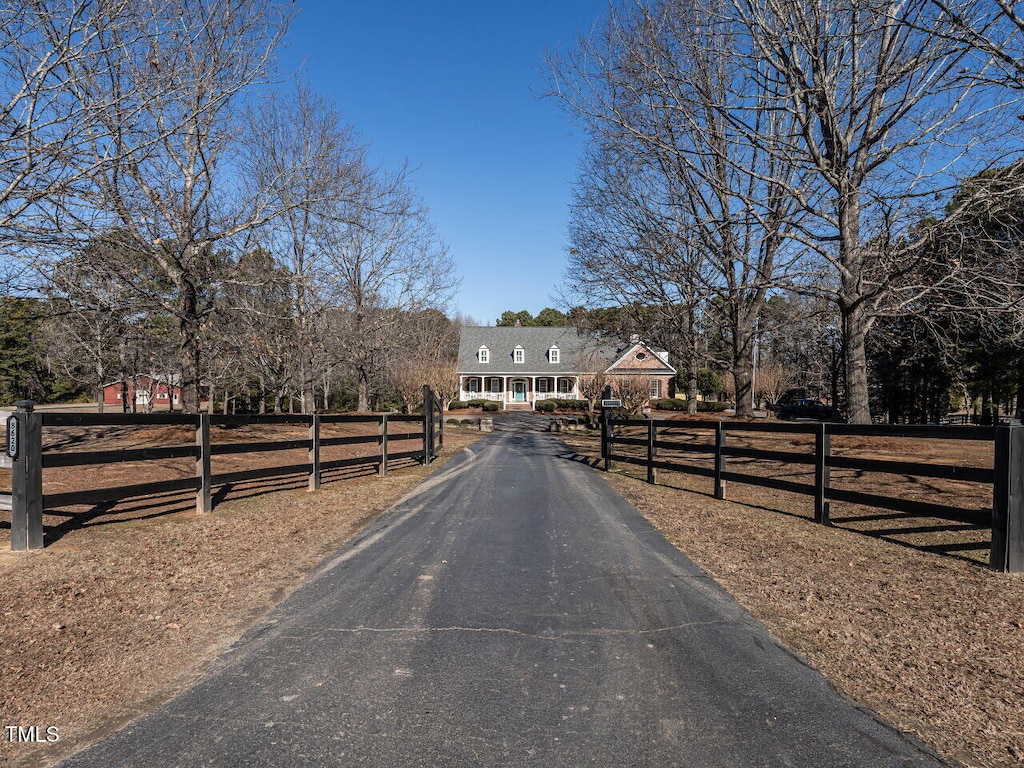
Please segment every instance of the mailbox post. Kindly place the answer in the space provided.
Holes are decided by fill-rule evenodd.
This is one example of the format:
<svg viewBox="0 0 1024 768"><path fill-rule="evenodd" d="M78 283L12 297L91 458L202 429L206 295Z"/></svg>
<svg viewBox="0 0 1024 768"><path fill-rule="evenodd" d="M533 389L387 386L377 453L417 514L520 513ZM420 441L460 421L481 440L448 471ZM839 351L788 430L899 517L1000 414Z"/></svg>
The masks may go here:
<svg viewBox="0 0 1024 768"><path fill-rule="evenodd" d="M7 439L6 452L12 459L12 475L11 550L22 551L43 548L43 532L42 517L43 509L42 486L42 437L41 416L34 411L35 402L27 400L15 403L17 411L7 420Z"/></svg>

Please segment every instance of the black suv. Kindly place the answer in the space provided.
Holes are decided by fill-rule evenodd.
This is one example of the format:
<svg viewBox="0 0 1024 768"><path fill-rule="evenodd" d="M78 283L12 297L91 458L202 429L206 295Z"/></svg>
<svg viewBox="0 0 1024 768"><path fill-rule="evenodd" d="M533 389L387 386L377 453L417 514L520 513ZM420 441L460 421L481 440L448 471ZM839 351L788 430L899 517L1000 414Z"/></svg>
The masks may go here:
<svg viewBox="0 0 1024 768"><path fill-rule="evenodd" d="M813 399L797 399L790 402L781 404L777 407L777 417L782 420L810 419L822 421L834 418L834 409L830 406Z"/></svg>

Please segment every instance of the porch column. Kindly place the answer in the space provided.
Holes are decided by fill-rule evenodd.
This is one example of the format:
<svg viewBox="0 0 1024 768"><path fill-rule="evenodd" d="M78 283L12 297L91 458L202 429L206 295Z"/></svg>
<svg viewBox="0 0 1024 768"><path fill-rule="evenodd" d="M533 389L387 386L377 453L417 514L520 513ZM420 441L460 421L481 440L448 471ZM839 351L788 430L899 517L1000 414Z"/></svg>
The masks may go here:
<svg viewBox="0 0 1024 768"><path fill-rule="evenodd" d="M459 375L459 400L462 401L468 399L463 396L465 395L464 388L464 377L461 375Z"/></svg>
<svg viewBox="0 0 1024 768"><path fill-rule="evenodd" d="M507 404L508 400L508 376L502 376L502 402Z"/></svg>
<svg viewBox="0 0 1024 768"><path fill-rule="evenodd" d="M537 376L530 376L531 382L531 391L529 394L529 402L531 403L531 407L535 408L536 400L536 384Z"/></svg>

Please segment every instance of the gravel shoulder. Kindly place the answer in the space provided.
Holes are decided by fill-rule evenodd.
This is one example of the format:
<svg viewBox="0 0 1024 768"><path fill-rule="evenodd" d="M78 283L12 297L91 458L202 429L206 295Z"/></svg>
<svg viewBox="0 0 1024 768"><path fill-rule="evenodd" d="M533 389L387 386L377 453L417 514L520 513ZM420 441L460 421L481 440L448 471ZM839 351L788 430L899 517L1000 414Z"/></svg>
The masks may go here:
<svg viewBox="0 0 1024 768"><path fill-rule="evenodd" d="M477 431L446 429L444 454L429 468L415 467L389 473L387 477L364 476L323 485L320 491L283 490L224 501L209 515L197 516L194 509L73 529L43 551L16 554L0 550L0 684L0 726L38 727L39 743L14 743L0 730L0 765L43 766L103 737L182 690L251 625L290 593L319 563L375 517L379 516L464 446L481 437ZM46 742L46 728L57 728L58 741Z"/></svg>

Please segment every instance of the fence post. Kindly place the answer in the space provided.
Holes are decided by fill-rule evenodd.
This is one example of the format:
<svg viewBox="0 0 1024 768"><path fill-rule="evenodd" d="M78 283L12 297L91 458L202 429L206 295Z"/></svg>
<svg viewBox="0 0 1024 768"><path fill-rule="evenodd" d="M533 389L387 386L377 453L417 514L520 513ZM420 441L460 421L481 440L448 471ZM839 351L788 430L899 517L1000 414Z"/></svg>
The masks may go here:
<svg viewBox="0 0 1024 768"><path fill-rule="evenodd" d="M310 445L309 452L310 473L308 484L308 491L314 491L319 490L321 483L320 456L320 414L313 414L311 420L309 432Z"/></svg>
<svg viewBox="0 0 1024 768"><path fill-rule="evenodd" d="M387 475L388 453L388 426L387 413L381 414L381 423L379 429L379 443L381 460L380 461L378 472L379 477L384 477Z"/></svg>
<svg viewBox="0 0 1024 768"><path fill-rule="evenodd" d="M652 418L648 423L647 460L647 482L651 484L656 484L657 480L657 472L654 466L656 431L656 423Z"/></svg>
<svg viewBox="0 0 1024 768"><path fill-rule="evenodd" d="M990 556L990 567L1000 572L1024 572L1024 427L1003 425L995 427L995 444L993 498L992 537Z"/></svg>
<svg viewBox="0 0 1024 768"><path fill-rule="evenodd" d="M196 475L200 482L197 492L196 501L197 513L205 514L212 511L212 495L210 445L210 414L199 414L196 436L196 444L199 449L196 465Z"/></svg>
<svg viewBox="0 0 1024 768"><path fill-rule="evenodd" d="M433 412L432 393L428 385L423 385L423 404L422 408L423 416L423 463L425 466L429 465L431 460L432 426L432 416Z"/></svg>
<svg viewBox="0 0 1024 768"><path fill-rule="evenodd" d="M715 440L714 486L714 497L720 500L725 499L725 482L723 478L726 465L726 458L724 454L724 450L726 443L726 438L725 423L720 420L716 423Z"/></svg>
<svg viewBox="0 0 1024 768"><path fill-rule="evenodd" d="M34 411L34 401L26 400L16 402L16 411L8 419L7 449L9 454L13 454L12 477L11 550L16 551L39 549L44 547L42 480L42 432L41 415Z"/></svg>
<svg viewBox="0 0 1024 768"><path fill-rule="evenodd" d="M602 454L604 461L604 471L610 471L612 467L612 462L611 457L612 449L611 440L612 436L611 417L611 408L602 407Z"/></svg>
<svg viewBox="0 0 1024 768"><path fill-rule="evenodd" d="M435 396L434 399L438 409L438 427L437 434L438 440L435 449L437 454L443 449L444 441L444 425L443 404L440 399Z"/></svg>
<svg viewBox="0 0 1024 768"><path fill-rule="evenodd" d="M825 525L831 525L830 514L830 505L824 496L830 484L830 468L829 464L831 435L825 422L819 424L815 436L815 456L814 460L815 474L815 499L814 518L815 522Z"/></svg>

